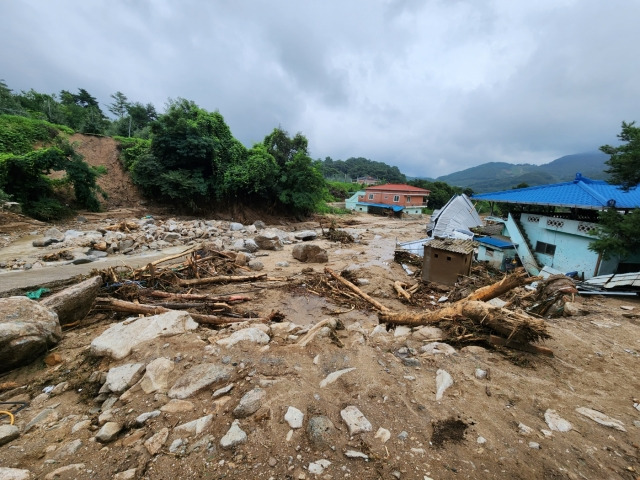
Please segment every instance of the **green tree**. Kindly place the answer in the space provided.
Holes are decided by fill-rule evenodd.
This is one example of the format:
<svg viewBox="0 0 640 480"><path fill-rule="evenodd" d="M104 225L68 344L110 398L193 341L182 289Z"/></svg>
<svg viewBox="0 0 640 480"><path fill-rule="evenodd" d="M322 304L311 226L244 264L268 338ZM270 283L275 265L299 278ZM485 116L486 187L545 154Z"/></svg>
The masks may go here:
<svg viewBox="0 0 640 480"><path fill-rule="evenodd" d="M296 154L301 153L308 156L308 140L299 132L291 139L288 133L280 127L273 130L270 134L266 136L263 143L267 148L268 152L273 156L280 167L282 167L294 158Z"/></svg>
<svg viewBox="0 0 640 480"><path fill-rule="evenodd" d="M245 161L235 163L226 170L224 174L224 192L237 197L243 196L247 196L255 201L266 200L274 200L274 194L280 173L280 168L275 159L268 151L267 147L263 144L257 144L248 152Z"/></svg>
<svg viewBox="0 0 640 480"><path fill-rule="evenodd" d="M279 198L282 204L298 215L307 215L317 210L321 204L327 193L327 187L321 172L319 165L314 165L311 159L304 152L298 152L291 160L286 163L282 170L281 176L278 187L280 189Z"/></svg>
<svg viewBox="0 0 640 480"><path fill-rule="evenodd" d="M635 126L635 121L628 123L623 120L621 133L617 136L623 144L617 147L606 145L600 147L600 150L606 154L610 155L610 159L605 162L610 168L604 172L610 175L611 183L622 185L623 189L628 190L637 186L640 181L640 128Z"/></svg>
<svg viewBox="0 0 640 480"><path fill-rule="evenodd" d="M597 234L600 238L593 241L589 244L589 249L603 255L604 260L615 256L623 258L640 251L640 208L627 213L620 212L614 209L609 209L599 214L599 220Z"/></svg>
<svg viewBox="0 0 640 480"><path fill-rule="evenodd" d="M110 96L114 102L108 105L108 110L115 115L118 119L122 119L127 113L130 105L126 96L122 92L118 91Z"/></svg>

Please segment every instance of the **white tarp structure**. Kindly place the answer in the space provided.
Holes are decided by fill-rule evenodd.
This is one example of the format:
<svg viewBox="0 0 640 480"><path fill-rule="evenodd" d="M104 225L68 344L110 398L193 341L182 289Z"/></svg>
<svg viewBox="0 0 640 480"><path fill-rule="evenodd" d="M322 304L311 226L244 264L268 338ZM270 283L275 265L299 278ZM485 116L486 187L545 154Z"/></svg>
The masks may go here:
<svg viewBox="0 0 640 480"><path fill-rule="evenodd" d="M465 194L453 196L442 209L436 211L432 214L430 223L427 227L427 233L429 237L448 238L473 238L473 233L469 230L474 227L482 226L482 222L474 206L470 200Z"/></svg>
<svg viewBox="0 0 640 480"><path fill-rule="evenodd" d="M466 195L462 194L453 196L442 209L437 210L432 214L430 223L427 227L428 238L400 243L397 245L402 249L416 255L423 256L424 252L424 244L435 238L473 239L474 234L469 230L474 227L482 226L482 222L474 206L470 200Z"/></svg>

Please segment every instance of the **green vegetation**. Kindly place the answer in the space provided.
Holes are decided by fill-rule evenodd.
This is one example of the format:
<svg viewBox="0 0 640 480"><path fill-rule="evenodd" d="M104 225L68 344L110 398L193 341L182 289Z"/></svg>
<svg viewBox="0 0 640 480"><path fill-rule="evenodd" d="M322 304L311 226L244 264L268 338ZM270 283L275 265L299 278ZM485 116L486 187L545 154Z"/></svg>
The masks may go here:
<svg viewBox="0 0 640 480"><path fill-rule="evenodd" d="M350 183L334 181L326 180L329 195L326 200L334 202L337 201L341 201L351 197L354 193L358 191L364 189L362 185L355 183Z"/></svg>
<svg viewBox="0 0 640 480"><path fill-rule="evenodd" d="M614 209L610 209L599 213L599 227L596 234L599 238L590 243L589 249L602 255L604 259L608 259L615 255L623 259L640 251L640 209L636 209L629 212L619 212ZM635 127L635 122L628 123L623 121L621 133L617 136L624 143L618 147L607 145L600 147L601 151L611 156L606 163L611 167L607 171L611 176L611 183L622 185L624 190L635 189L640 183L640 128Z"/></svg>
<svg viewBox="0 0 640 480"><path fill-rule="evenodd" d="M324 161L321 161L322 173L325 178L329 178L333 180L340 180L346 178L350 178L355 181L356 177L367 176L371 176L378 179L382 183L406 183L406 178L397 167L390 166L385 163L369 160L362 157L354 158L352 157L344 161L340 160L334 160L330 157L326 157Z"/></svg>
<svg viewBox="0 0 640 480"><path fill-rule="evenodd" d="M611 183L622 185L624 189L636 188L640 181L640 128L635 126L635 122L628 123L623 121L621 133L617 136L624 143L618 147L613 147L609 145L605 145L599 148L603 152L611 157L605 162L610 168L606 171L611 177Z"/></svg>
<svg viewBox="0 0 640 480"><path fill-rule="evenodd" d="M39 219L46 220L59 219L71 213L71 209L58 199L56 193L61 187L72 186L75 196L75 201L78 207L96 211L100 206L97 197L98 189L96 179L101 172L89 166L61 134L59 127L44 121L9 115L0 115L0 199L11 199L22 203L25 213ZM63 179L53 180L47 175L54 171L65 171ZM41 147L34 150L34 146Z"/></svg>
<svg viewBox="0 0 640 480"><path fill-rule="evenodd" d="M438 181L416 180L411 180L408 184L421 188L427 189L431 192L428 198L428 208L433 210L442 208L454 195L464 193L471 196L473 192L469 189L463 189L459 187L454 187L444 182Z"/></svg>

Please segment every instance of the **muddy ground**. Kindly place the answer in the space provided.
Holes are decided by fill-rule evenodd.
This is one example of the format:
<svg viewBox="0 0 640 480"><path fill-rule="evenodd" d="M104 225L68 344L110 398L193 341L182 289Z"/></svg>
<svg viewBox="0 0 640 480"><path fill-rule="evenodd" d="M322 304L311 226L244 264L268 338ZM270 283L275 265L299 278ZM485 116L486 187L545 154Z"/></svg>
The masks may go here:
<svg viewBox="0 0 640 480"><path fill-rule="evenodd" d="M554 357L473 347L457 348L454 355L419 353L418 348L428 341L415 334L373 333L378 321L375 309L360 305L350 311L349 302L317 294L308 267L321 274L325 264L302 264L291 257L292 244L279 251L259 252L265 273L288 280L194 288L191 293L246 294L252 299L238 308L264 315L276 309L300 328L289 338L272 335L268 346L240 344L228 350L215 342L232 331L200 326L196 332L152 341L119 362L89 355L89 342L124 315L94 311L81 325L66 330L63 340L54 350L63 362L50 368L40 358L31 365L0 376L0 383L15 382L19 387L0 394L0 401L21 400L31 403L15 415L21 429L46 407L54 409L51 418L0 448L0 466L30 470L34 477L111 479L119 472L129 471L133 478L165 479L176 478L262 478L445 479L464 478L637 479L639 475L640 411L633 405L639 401L640 324L622 306L640 311L638 298L591 297L578 299L587 315L547 320L552 338L543 344L553 350ZM158 409L169 401L164 393L138 393L116 403L110 413L126 426L115 441L103 444L94 440L101 421L95 374L125 363L147 362L160 356L174 360L174 379L204 361L234 366L231 379L189 397L193 410L163 414L138 427L131 421L140 414ZM345 245L322 239L313 242L329 250L329 267L336 271L352 270L365 292L394 311L420 310L399 300L392 287L394 280L416 283L392 258L396 241L421 238L427 219L401 220L354 214L343 227L360 241ZM268 392L259 412L239 422L248 437L247 442L227 451L219 443L233 421L232 411L246 392L259 385ZM325 318L339 318L346 328L336 331L337 338L319 337L303 349L294 345L299 332ZM197 437L188 439L187 449L170 451L176 426L212 413L214 422ZM327 416L336 428L325 446L312 443L306 431L309 417ZM351 436L340 414L346 406L356 406L371 423L371 431ZM591 408L623 422L626 432L603 426L575 411L580 407ZM151 456L143 442L165 427L173 432L158 454ZM436 400L436 371L445 369L455 381L440 400ZM552 431L544 418L549 409L573 425L568 432ZM305 413L303 428L291 430L283 416L291 405ZM319 383L332 371L355 368L324 388ZM55 395L42 395L43 388L67 382L67 390ZM294 230L317 228L317 222L277 226ZM233 383L230 393L213 400L212 390ZM318 475L311 463L324 459L331 463ZM375 435L381 427L391 433L388 442ZM73 432L72 427L86 418L90 426ZM348 451L361 452L367 459L346 457ZM488 372L487 378L476 378L477 368ZM51 473L70 464L74 466L56 476ZM413 361L403 359L408 351Z"/></svg>

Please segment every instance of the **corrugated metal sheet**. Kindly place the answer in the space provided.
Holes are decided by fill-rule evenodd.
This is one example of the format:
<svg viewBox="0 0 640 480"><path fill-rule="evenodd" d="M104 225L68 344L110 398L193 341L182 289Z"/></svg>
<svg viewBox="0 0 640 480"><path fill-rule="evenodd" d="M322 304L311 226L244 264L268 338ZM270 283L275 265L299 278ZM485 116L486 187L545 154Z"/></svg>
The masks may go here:
<svg viewBox="0 0 640 480"><path fill-rule="evenodd" d="M437 211L432 214L430 223L427 227L427 232L432 231L431 236L436 237L447 237L456 238L455 232L465 232L469 236L474 236L469 230L474 227L481 226L482 222L474 206L467 196L463 194L453 196L443 208Z"/></svg>
<svg viewBox="0 0 640 480"><path fill-rule="evenodd" d="M481 194L472 196L472 200L484 200L497 202L582 208L587 209L600 209L608 207L614 207L619 209L634 208L640 207L640 188L626 192L615 185L611 185L604 181L592 180L577 174L573 181L555 184Z"/></svg>
<svg viewBox="0 0 640 480"><path fill-rule="evenodd" d="M431 240L425 244L425 247L429 247L435 249L456 253L467 254L472 253L476 245L476 243L472 240L452 239L447 238L443 239L435 239Z"/></svg>
<svg viewBox="0 0 640 480"><path fill-rule="evenodd" d="M584 283L594 286L599 286L606 289L621 288L640 288L640 272L634 272L632 273L610 275L605 275L591 278Z"/></svg>
<svg viewBox="0 0 640 480"><path fill-rule="evenodd" d="M473 239L479 243L489 245L493 247L505 249L510 248L515 248L515 244L498 238L490 237L476 237Z"/></svg>

